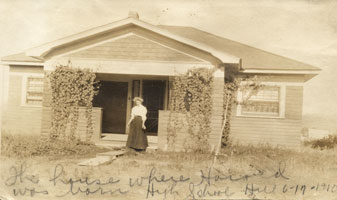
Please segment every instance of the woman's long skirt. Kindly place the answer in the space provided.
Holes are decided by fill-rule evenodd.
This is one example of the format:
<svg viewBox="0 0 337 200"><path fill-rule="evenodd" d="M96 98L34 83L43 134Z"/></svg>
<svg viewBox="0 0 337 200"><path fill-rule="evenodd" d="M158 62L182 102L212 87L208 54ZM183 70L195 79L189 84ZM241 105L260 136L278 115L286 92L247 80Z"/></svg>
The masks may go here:
<svg viewBox="0 0 337 200"><path fill-rule="evenodd" d="M142 128L142 118L139 116L135 116L131 123L126 145L127 147L132 148L138 150L145 150L148 146L148 142L147 137L144 130Z"/></svg>

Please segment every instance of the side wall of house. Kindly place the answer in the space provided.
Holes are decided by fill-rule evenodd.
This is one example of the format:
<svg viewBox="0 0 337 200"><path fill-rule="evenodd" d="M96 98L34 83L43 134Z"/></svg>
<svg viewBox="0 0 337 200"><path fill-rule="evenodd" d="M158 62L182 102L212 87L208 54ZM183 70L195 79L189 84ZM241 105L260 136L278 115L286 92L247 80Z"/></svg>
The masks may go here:
<svg viewBox="0 0 337 200"><path fill-rule="evenodd" d="M285 100L284 117L278 118L258 117L236 116L236 106L233 106L233 114L231 120L231 138L234 143L247 144L267 144L272 146L297 147L300 145L300 141L302 125L303 88L304 77L300 75L276 76L269 78L270 82L274 82L285 86Z"/></svg>
<svg viewBox="0 0 337 200"><path fill-rule="evenodd" d="M258 145L259 144L267 144L273 146L280 146L293 148L299 146L302 126L303 87L304 77L300 76L291 76L268 76L268 82L274 82L280 85L285 84L285 104L284 117L280 118L257 117L237 116L236 111L236 106L234 105L232 109L231 126L231 134L230 136L233 143L248 144ZM223 80L218 78L215 82L215 88L213 96L213 108L212 131L209 140L212 147L216 147L218 145L223 117L222 118L223 110ZM167 148L167 128L169 121L169 111L160 111L159 118L159 124L158 147L164 150ZM175 148L179 150L183 149L183 142L186 136L185 130L180 130L177 134Z"/></svg>
<svg viewBox="0 0 337 200"><path fill-rule="evenodd" d="M22 134L26 135L31 134L36 135L40 134L41 122L42 106L30 106L22 104L22 100L25 90L24 85L25 85L24 81L26 81L25 77L32 75L36 75L40 76L43 75L43 66L19 66L11 65L9 69L8 88L6 96L6 104L3 109L2 123L2 132L9 134Z"/></svg>

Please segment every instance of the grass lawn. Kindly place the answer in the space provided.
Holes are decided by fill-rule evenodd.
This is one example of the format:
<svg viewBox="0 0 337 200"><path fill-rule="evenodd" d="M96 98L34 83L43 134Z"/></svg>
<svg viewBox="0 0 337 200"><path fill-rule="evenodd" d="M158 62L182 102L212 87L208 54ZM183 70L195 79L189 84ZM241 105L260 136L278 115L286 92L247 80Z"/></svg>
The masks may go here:
<svg viewBox="0 0 337 200"><path fill-rule="evenodd" d="M5 155L1 157L1 173L0 194L17 199L151 199L337 199L337 161L335 149L319 150L304 147L300 150L287 150L262 146L258 147L246 146L233 146L222 150L222 155L213 166L212 161L213 156L209 154L179 153L155 151L143 154L132 154L124 155L109 163L93 167L76 165L81 161L95 155L93 154L84 155L79 153L75 154L53 155L34 155L22 157ZM93 151L104 151L102 150L93 149Z"/></svg>

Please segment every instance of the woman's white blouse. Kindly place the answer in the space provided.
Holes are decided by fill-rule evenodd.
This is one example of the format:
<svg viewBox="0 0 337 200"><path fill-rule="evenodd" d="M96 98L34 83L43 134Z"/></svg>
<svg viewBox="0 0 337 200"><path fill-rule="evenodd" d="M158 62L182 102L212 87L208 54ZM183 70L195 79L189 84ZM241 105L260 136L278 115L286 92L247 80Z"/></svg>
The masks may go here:
<svg viewBox="0 0 337 200"><path fill-rule="evenodd" d="M147 110L145 106L141 105L139 106L135 106L132 108L131 115L132 118L136 116L141 116L143 121L144 122L145 122L147 118L146 119Z"/></svg>

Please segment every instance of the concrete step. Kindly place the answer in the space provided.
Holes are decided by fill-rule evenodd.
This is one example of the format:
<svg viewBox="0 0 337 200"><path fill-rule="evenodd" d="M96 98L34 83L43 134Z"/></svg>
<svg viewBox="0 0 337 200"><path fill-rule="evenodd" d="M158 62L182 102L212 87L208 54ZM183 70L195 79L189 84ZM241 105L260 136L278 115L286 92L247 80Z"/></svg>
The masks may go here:
<svg viewBox="0 0 337 200"><path fill-rule="evenodd" d="M125 147L126 143L125 141L120 141L104 140L100 140L100 141L95 143L95 145L104 147L109 148L120 148ZM148 149L158 149L158 145L154 143L149 143L149 145Z"/></svg>
<svg viewBox="0 0 337 200"><path fill-rule="evenodd" d="M101 140L114 141L122 141L126 142L127 140L128 135L126 134L109 134L103 133L102 136ZM157 143L158 141L158 137L156 136L150 136L148 135L147 137L148 143Z"/></svg>

